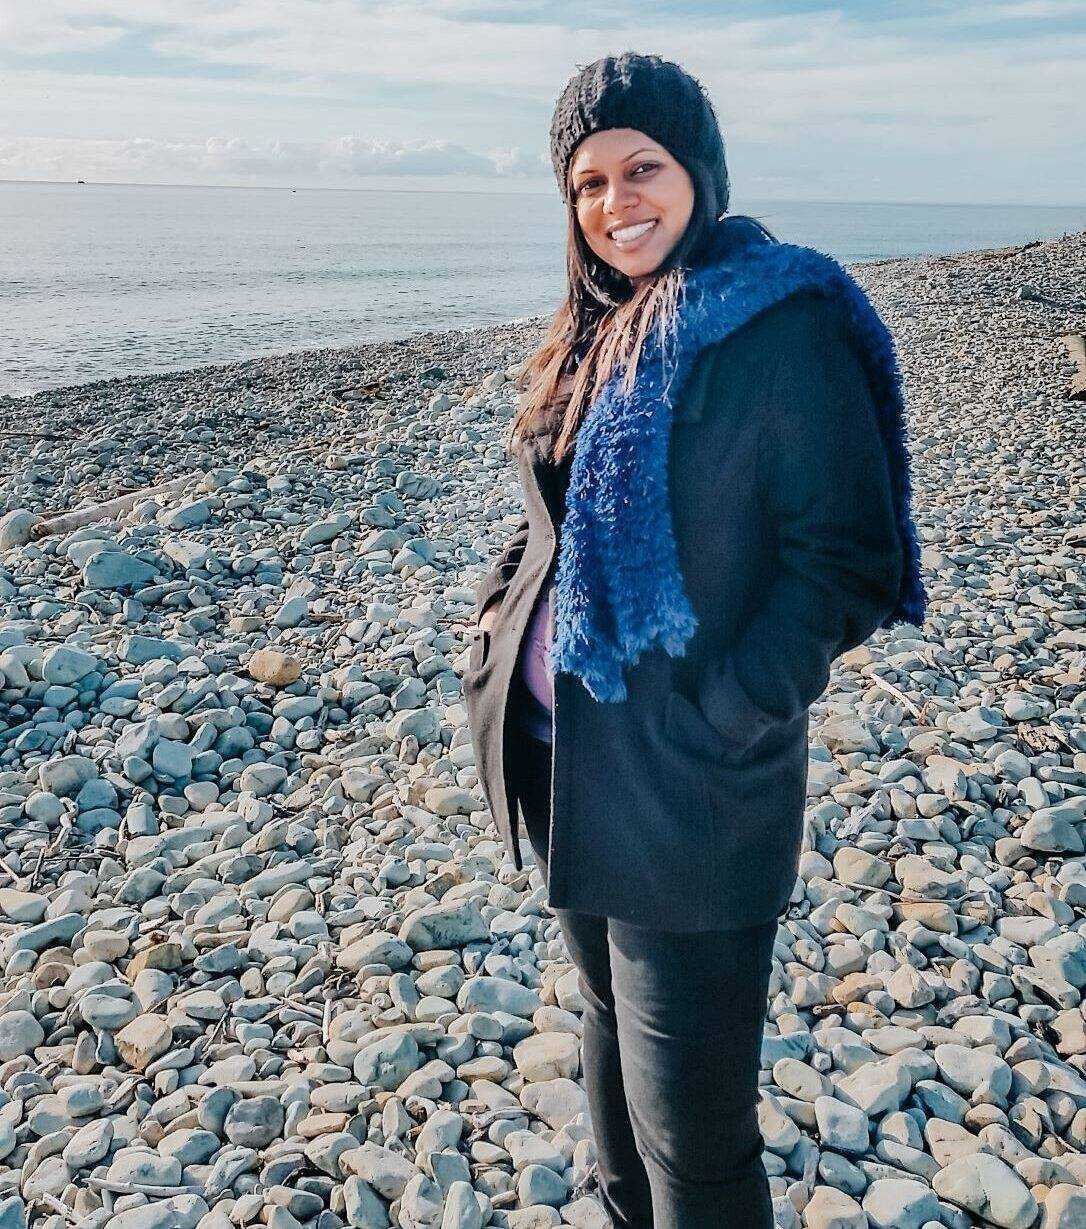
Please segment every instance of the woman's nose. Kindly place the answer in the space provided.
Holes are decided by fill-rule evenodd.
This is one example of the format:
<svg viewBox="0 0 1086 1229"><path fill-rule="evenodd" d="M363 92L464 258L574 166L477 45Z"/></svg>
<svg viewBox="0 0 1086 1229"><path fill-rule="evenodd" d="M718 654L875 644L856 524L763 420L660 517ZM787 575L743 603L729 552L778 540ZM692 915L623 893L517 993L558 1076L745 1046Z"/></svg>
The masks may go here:
<svg viewBox="0 0 1086 1229"><path fill-rule="evenodd" d="M618 182L612 183L605 195L605 212L615 215L621 214L637 196L635 186L620 178Z"/></svg>

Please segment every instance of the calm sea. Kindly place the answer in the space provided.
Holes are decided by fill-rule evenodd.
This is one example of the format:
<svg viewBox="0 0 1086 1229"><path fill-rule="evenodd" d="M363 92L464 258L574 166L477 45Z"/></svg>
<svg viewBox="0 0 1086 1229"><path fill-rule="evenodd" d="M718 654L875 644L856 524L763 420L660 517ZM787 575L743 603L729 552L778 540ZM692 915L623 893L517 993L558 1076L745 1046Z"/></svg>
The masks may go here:
<svg viewBox="0 0 1086 1229"><path fill-rule="evenodd" d="M0 394L17 394L134 373L162 372L268 354L402 337L423 330L464 328L550 313L563 290L564 214L555 194L268 189L0 182ZM812 245L846 262L925 253L948 253L1052 237L1086 228L1086 207L777 203L733 200L732 209L760 217L779 239Z"/></svg>

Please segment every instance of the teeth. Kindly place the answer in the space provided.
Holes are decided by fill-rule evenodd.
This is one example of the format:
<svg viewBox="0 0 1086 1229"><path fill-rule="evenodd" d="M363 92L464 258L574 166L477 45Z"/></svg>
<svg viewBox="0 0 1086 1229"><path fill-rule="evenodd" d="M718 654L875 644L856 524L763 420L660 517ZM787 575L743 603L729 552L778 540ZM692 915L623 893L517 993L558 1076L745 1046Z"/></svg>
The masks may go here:
<svg viewBox="0 0 1086 1229"><path fill-rule="evenodd" d="M613 241L621 243L630 241L645 233L656 224L655 220L651 220L646 222L629 227L618 229L611 233L611 237Z"/></svg>

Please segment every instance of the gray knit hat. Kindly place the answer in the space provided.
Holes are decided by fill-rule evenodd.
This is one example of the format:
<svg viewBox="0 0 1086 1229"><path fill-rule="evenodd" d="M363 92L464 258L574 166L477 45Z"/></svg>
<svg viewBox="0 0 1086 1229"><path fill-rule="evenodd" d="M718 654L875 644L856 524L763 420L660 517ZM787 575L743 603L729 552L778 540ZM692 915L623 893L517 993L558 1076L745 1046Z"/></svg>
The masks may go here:
<svg viewBox="0 0 1086 1229"><path fill-rule="evenodd" d="M663 146L689 171L694 160L705 166L716 192L718 212L725 212L730 194L723 139L712 104L700 83L680 66L655 55L643 55L630 51L617 56L605 56L585 67L569 81L558 99L550 128L551 157L562 198L569 204L568 170L576 148L585 137L602 129L636 128Z"/></svg>

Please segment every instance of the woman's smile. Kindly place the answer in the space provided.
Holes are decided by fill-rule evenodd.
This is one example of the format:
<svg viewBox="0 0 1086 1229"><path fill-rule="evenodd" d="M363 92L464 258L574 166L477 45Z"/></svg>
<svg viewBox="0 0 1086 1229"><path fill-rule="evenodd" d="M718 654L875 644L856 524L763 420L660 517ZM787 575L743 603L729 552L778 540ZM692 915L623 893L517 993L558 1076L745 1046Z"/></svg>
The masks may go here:
<svg viewBox="0 0 1086 1229"><path fill-rule="evenodd" d="M618 227L610 233L610 238L615 245L625 251L629 251L641 246L657 226L657 219L652 219L645 222Z"/></svg>

